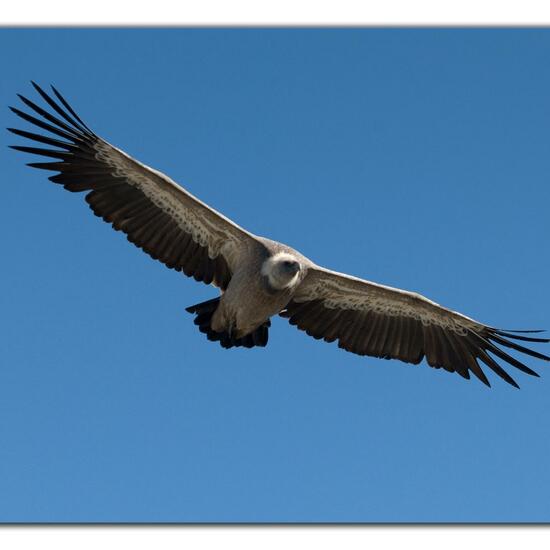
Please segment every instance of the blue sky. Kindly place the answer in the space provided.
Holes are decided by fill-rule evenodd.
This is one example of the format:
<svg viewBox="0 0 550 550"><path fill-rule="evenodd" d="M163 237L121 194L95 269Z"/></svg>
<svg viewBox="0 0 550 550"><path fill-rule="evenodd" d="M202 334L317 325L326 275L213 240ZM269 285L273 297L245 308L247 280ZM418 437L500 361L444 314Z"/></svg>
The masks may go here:
<svg viewBox="0 0 550 550"><path fill-rule="evenodd" d="M5 148L18 139L4 131L0 143L3 161L1 326L0 403L0 521L285 521L380 522L549 521L550 365L527 359L541 379L510 371L523 389L516 390L488 372L493 388L430 368L355 356L304 335L282 319L274 320L267 349L225 351L199 333L184 307L215 296L215 289L194 282L154 261L92 215L82 198L48 182L44 173L25 167L32 158ZM509 328L550 328L548 252L550 181L550 32L543 30L198 30L41 30L1 29L0 43L3 77L0 82L3 126L23 126L6 108L17 103L16 92L36 98L28 81L56 85L95 132L144 162L168 174L200 198L255 233L288 243L321 265L416 292L488 324Z"/></svg>

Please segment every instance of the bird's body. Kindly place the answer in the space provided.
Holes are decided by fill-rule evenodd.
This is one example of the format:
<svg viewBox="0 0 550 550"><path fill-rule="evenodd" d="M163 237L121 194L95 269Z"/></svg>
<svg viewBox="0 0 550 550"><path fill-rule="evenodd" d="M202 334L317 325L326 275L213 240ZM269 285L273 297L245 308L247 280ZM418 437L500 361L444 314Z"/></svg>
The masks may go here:
<svg viewBox="0 0 550 550"><path fill-rule="evenodd" d="M291 300L301 282L306 275L310 261L293 249L280 243L263 238L258 238L258 242L250 244L241 251L237 266L226 289L221 295L218 306L211 319L210 326L214 332L227 333L236 339L240 339L251 333L264 324L273 316L279 314ZM285 268L285 263L292 263L294 267Z"/></svg>
<svg viewBox="0 0 550 550"><path fill-rule="evenodd" d="M357 354L393 359L416 364L426 357L428 364L469 378L471 373L489 386L480 362L512 385L518 385L498 363L494 356L527 374L536 375L534 371L502 349L506 347L549 362L550 357L516 342L546 342L550 340L526 335L527 331L505 331L486 325L442 306L417 294L381 285L323 268L288 246L250 233L196 198L165 175L144 165L102 139L89 129L53 86L54 99L33 83L38 93L55 112L56 116L22 96L22 102L41 118L12 107L17 116L54 136L10 128L16 135L53 148L11 146L15 149L55 160L29 164L34 167L57 172L50 180L73 192L86 192L86 200L96 215L127 235L128 240L168 267L219 288L220 296L188 308L200 330L225 348L266 346L271 317L280 315L314 338L338 342L339 347Z"/></svg>
<svg viewBox="0 0 550 550"><path fill-rule="evenodd" d="M240 266L236 269L226 290L221 297L219 306L212 318L212 330L219 332L229 331L239 338L245 336L253 331L274 315L278 314L286 305L291 298L296 286L292 285L282 288L276 288L269 283L269 272L265 271L271 258L279 248L267 242L257 247L254 251L248 249L244 251L239 261Z"/></svg>

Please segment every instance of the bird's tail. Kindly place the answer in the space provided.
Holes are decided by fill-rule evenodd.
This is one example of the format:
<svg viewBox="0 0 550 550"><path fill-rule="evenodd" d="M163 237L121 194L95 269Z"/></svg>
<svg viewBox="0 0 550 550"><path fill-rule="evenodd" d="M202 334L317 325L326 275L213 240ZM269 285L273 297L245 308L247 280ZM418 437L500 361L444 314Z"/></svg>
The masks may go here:
<svg viewBox="0 0 550 550"><path fill-rule="evenodd" d="M220 300L219 297L186 308L186 311L195 315L194 324L198 325L200 332L204 333L210 341L218 341L222 347L226 348L237 347L242 347L251 348L256 346L265 347L268 341L268 329L271 324L269 319L251 333L241 338L236 338L228 332L217 332L211 329L211 319L219 304Z"/></svg>

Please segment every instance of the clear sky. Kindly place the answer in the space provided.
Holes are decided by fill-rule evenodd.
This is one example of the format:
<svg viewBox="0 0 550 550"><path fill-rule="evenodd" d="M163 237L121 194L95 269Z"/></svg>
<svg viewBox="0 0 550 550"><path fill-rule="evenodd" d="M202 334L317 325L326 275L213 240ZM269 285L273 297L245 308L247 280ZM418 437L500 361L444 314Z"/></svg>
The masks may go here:
<svg viewBox="0 0 550 550"><path fill-rule="evenodd" d="M35 158L6 149L17 137L1 132L3 261L1 273L0 456L0 521L151 521L330 522L550 521L550 365L527 358L540 380L509 369L522 388L518 391L488 372L493 388L427 367L355 356L306 336L282 319L274 319L268 348L225 350L200 334L184 307L215 296L216 291L163 267L93 216L82 198L46 181L47 174L24 166ZM28 81L56 85L95 132L147 164L167 173L197 196L254 233L288 243L322 265L382 283L414 291L486 323L505 328L550 328L549 298L550 100L550 31L537 30L2 30L0 36L2 126L26 127L6 107L18 104L16 92L37 99Z"/></svg>

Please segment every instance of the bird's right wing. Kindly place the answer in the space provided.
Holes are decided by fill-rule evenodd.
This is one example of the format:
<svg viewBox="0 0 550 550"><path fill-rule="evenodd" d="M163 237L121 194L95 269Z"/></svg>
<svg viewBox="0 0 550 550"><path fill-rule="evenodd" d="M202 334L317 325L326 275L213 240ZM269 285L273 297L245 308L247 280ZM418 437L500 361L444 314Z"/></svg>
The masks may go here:
<svg viewBox="0 0 550 550"><path fill-rule="evenodd" d="M291 323L315 338L330 342L337 340L341 348L360 355L367 355L417 364L425 357L430 366L457 373L468 379L470 371L488 386L488 381L480 366L480 361L509 383L517 387L516 383L489 353L528 374L538 376L535 372L499 347L504 346L549 362L550 357L511 341L549 342L550 340L517 334L511 332L538 332L534 331L505 331L485 325L440 305L418 294L381 285L313 265L298 288L292 300L281 313Z"/></svg>
<svg viewBox="0 0 550 550"><path fill-rule="evenodd" d="M126 233L128 240L168 266L208 284L213 283L222 289L226 288L242 253L247 247L259 245L255 237L193 196L165 175L139 162L99 137L87 127L56 89L52 87L56 100L33 83L36 90L58 116L52 114L20 95L24 104L41 117L34 116L12 107L12 111L26 121L56 137L11 128L7 129L17 135L54 148L41 148L16 145L14 149L50 158L53 162L29 163L33 167L57 172L50 180L73 192L87 191L86 200L96 215L101 217L116 229Z"/></svg>

